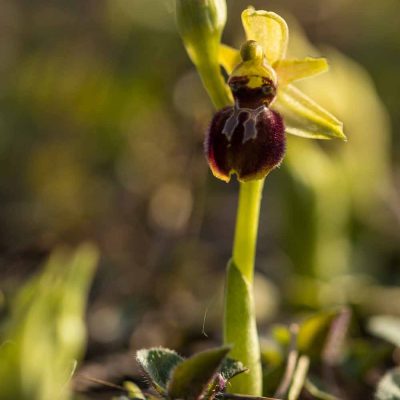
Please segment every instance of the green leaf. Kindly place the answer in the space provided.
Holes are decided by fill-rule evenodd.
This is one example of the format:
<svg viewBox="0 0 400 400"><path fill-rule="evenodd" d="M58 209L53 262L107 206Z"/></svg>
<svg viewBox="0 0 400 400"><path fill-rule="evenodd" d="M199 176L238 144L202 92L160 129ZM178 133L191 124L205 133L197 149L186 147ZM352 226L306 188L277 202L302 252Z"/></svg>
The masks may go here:
<svg viewBox="0 0 400 400"><path fill-rule="evenodd" d="M186 360L178 364L174 370L172 371L171 378L168 384L168 396L173 399L177 399L194 400L199 398L206 390L218 371L222 362L230 350L230 347L222 347L208 350L198 353Z"/></svg>
<svg viewBox="0 0 400 400"><path fill-rule="evenodd" d="M346 141L346 137L343 132L343 124L335 117L298 89L291 85L279 89L277 97L272 107L283 116L287 133L302 137L316 139L327 139L338 138Z"/></svg>
<svg viewBox="0 0 400 400"><path fill-rule="evenodd" d="M261 392L261 386L262 374L260 362L260 349L259 345L256 325L254 317L254 304L252 290L251 286L233 262L231 260L228 265L226 288L225 303L224 343L231 344L235 344L230 354L234 359L240 360L248 369L252 373L246 374L242 374L234 378L231 382L231 390L236 393L256 395Z"/></svg>
<svg viewBox="0 0 400 400"><path fill-rule="evenodd" d="M248 369L240 362L235 360L228 357L223 360L220 370L220 372L222 376L225 380L229 380L233 378L235 376L242 373L247 371Z"/></svg>
<svg viewBox="0 0 400 400"><path fill-rule="evenodd" d="M162 394L165 394L168 382L171 375L171 371L179 364L185 360L174 351L169 349L158 347L159 348L142 349L137 352L136 357L139 364L151 381L156 390Z"/></svg>
<svg viewBox="0 0 400 400"><path fill-rule="evenodd" d="M400 368L395 368L384 375L377 386L377 390L375 396L375 400L400 400Z"/></svg>
<svg viewBox="0 0 400 400"><path fill-rule="evenodd" d="M88 293L96 267L98 256L97 250L90 244L80 246L75 252L65 249L57 249L52 254L41 273L31 279L20 289L12 303L10 320L3 333L5 342L0 344L0 399L57 399L63 400L70 399L69 381L73 373L77 360L81 359L86 342L86 332L84 318Z"/></svg>
<svg viewBox="0 0 400 400"><path fill-rule="evenodd" d="M276 72L278 76L278 81L281 86L286 85L292 82L310 77L326 72L329 68L326 58L315 58L307 57L303 59L289 59L281 60L275 67Z"/></svg>
<svg viewBox="0 0 400 400"><path fill-rule="evenodd" d="M400 318L395 317L391 316L385 316L376 316L369 319L367 328L370 333L387 341L393 344L398 347L400 347Z"/></svg>
<svg viewBox="0 0 400 400"><path fill-rule="evenodd" d="M272 66L285 57L288 41L288 28L285 20L275 13L262 10L256 10L253 8L248 8L242 12L242 23L248 40L254 40L262 46L267 60Z"/></svg>

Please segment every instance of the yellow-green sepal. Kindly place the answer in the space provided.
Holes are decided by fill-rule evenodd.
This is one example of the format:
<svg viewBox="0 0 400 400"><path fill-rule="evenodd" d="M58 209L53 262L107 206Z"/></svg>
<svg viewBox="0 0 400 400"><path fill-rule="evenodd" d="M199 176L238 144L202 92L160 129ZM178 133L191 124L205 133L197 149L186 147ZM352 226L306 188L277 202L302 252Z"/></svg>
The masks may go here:
<svg viewBox="0 0 400 400"><path fill-rule="evenodd" d="M298 89L292 85L288 85L279 89L277 97L272 108L280 113L284 119L285 125L285 130L287 133L302 137L316 139L329 139L338 138L346 141L347 139L343 131L343 124L334 116Z"/></svg>
<svg viewBox="0 0 400 400"><path fill-rule="evenodd" d="M292 82L310 77L326 72L329 68L328 61L324 58L316 58L309 57L302 59L288 59L282 60L277 63L274 68L279 78L279 85L281 86L286 85Z"/></svg>
<svg viewBox="0 0 400 400"><path fill-rule="evenodd" d="M259 43L262 47L267 60L272 66L280 60L284 58L286 53L289 33L285 20L275 13L262 10L256 10L253 8L248 8L242 12L242 23L248 40L254 40Z"/></svg>
<svg viewBox="0 0 400 400"><path fill-rule="evenodd" d="M233 70L237 64L238 65L241 61L241 59L240 52L236 49L227 45L221 44L219 48L218 60L220 65L224 68L227 74L230 75Z"/></svg>

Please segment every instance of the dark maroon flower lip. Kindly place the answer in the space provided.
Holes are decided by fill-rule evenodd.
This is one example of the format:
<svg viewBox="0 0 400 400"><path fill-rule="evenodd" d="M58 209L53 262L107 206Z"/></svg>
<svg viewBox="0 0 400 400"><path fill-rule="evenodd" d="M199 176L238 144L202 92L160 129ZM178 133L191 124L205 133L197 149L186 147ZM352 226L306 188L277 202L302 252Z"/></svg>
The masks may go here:
<svg viewBox="0 0 400 400"><path fill-rule="evenodd" d="M209 128L205 143L205 150L210 167L214 175L225 182L229 182L232 174L236 174L239 181L246 181L263 178L273 169L280 165L285 153L285 137L283 120L280 115L264 106L254 109L246 109L235 107L227 107L216 113Z"/></svg>
<svg viewBox="0 0 400 400"><path fill-rule="evenodd" d="M285 131L283 121L280 114L268 108L276 95L276 86L270 77L258 74L245 74L239 69L246 65L243 63L236 69L236 73L229 78L228 82L234 98L234 106L224 108L216 113L209 128L205 143L205 149L210 167L214 175L218 178L228 182L232 174L236 174L239 181L245 181L264 178L269 172L280 164L284 156L285 150Z"/></svg>

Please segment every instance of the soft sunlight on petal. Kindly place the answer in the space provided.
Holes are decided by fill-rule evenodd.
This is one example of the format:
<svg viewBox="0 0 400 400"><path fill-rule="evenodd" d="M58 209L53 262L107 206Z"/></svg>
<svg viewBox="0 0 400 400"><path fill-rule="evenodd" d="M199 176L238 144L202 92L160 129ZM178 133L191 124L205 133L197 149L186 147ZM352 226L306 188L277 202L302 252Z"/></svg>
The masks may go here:
<svg viewBox="0 0 400 400"><path fill-rule="evenodd" d="M248 40L255 40L262 46L267 59L270 64L273 65L285 57L288 41L288 28L285 20L275 13L261 10L255 10L252 8L248 8L242 12L242 22Z"/></svg>
<svg viewBox="0 0 400 400"><path fill-rule="evenodd" d="M286 85L294 81L310 77L326 72L329 68L327 60L324 58L314 58L308 57L304 59L291 59L281 60L275 67L278 77L280 85Z"/></svg>
<svg viewBox="0 0 400 400"><path fill-rule="evenodd" d="M238 65L241 61L240 53L238 50L227 45L221 44L219 50L219 61L220 65L224 68L227 73L228 74L232 74L231 73L236 65Z"/></svg>
<svg viewBox="0 0 400 400"><path fill-rule="evenodd" d="M286 86L288 87L280 88L275 102L272 108L279 112L284 118L286 128L286 132L298 136L316 139L326 139L339 138L346 141L346 137L343 132L343 124L331 114L299 90L291 85Z"/></svg>

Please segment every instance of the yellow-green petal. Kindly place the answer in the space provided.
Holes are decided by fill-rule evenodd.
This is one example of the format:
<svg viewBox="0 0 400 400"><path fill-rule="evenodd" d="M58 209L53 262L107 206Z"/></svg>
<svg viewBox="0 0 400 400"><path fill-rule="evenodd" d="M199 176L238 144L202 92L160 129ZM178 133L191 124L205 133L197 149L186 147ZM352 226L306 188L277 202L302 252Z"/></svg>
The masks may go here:
<svg viewBox="0 0 400 400"><path fill-rule="evenodd" d="M304 59L289 59L281 60L275 67L278 77L278 81L281 86L286 85L294 81L306 78L320 74L327 71L329 68L327 60L324 58L314 58L308 57Z"/></svg>
<svg viewBox="0 0 400 400"><path fill-rule="evenodd" d="M288 28L285 20L275 13L262 10L256 10L252 8L248 8L242 12L242 23L248 40L255 40L262 46L266 57L269 63L273 65L285 57L288 41Z"/></svg>
<svg viewBox="0 0 400 400"><path fill-rule="evenodd" d="M343 124L334 116L292 85L289 85L278 90L278 94L272 108L277 111L283 116L285 124L286 132L301 137L317 139L327 139L338 138L346 141L346 137L343 131Z"/></svg>
<svg viewBox="0 0 400 400"><path fill-rule="evenodd" d="M219 64L224 68L227 73L228 74L232 74L231 73L236 66L237 65L241 62L241 58L240 53L238 50L227 45L221 44L219 48Z"/></svg>

